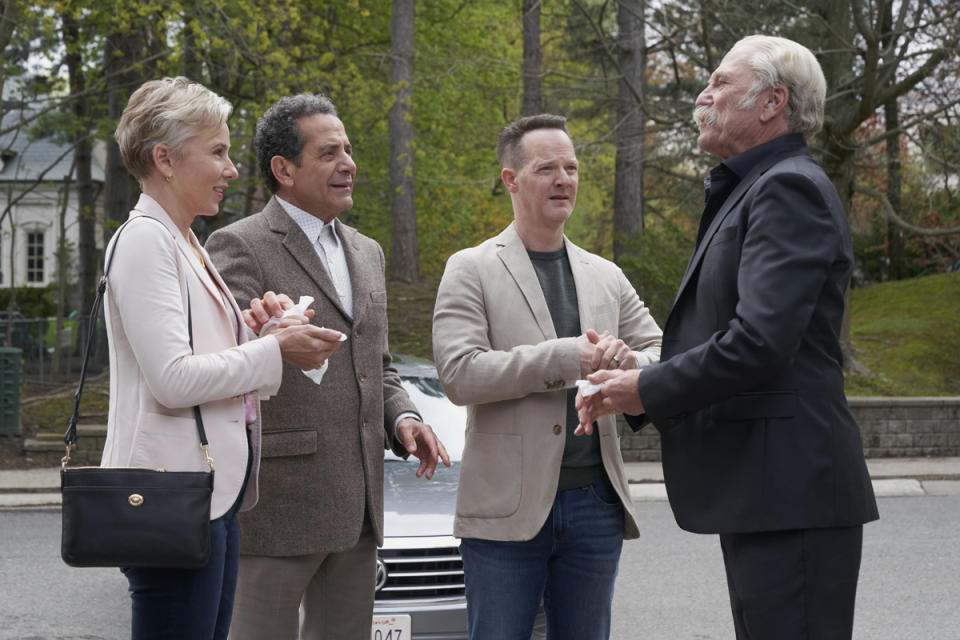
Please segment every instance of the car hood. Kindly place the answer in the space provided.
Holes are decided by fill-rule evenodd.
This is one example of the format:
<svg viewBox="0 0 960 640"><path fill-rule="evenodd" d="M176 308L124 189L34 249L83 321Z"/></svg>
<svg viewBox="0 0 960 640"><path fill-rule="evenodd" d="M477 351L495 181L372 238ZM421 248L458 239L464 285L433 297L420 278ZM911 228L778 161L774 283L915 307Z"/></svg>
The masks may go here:
<svg viewBox="0 0 960 640"><path fill-rule="evenodd" d="M386 460L384 466L384 536L392 537L451 536L453 531L453 523L460 466L460 462L453 462L450 469L440 464L431 480L415 477L418 464L415 460L405 461Z"/></svg>

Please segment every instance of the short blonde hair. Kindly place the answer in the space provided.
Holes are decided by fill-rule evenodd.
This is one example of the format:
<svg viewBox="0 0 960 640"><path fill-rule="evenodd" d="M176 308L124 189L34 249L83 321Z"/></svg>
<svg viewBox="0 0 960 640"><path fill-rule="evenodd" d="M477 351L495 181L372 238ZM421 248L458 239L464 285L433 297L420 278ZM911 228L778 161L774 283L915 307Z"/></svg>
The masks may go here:
<svg viewBox="0 0 960 640"><path fill-rule="evenodd" d="M761 35L751 35L740 40L733 47L749 46L754 49L750 64L754 74L754 82L746 97L747 109L751 106L750 102L762 91L780 84L786 87L789 93L786 114L791 132L812 135L822 129L826 91L826 81L821 67L814 54L801 44L785 38Z"/></svg>
<svg viewBox="0 0 960 640"><path fill-rule="evenodd" d="M225 124L232 111L232 104L203 85L181 76L176 78L168 77L146 82L131 95L114 134L125 165L132 175L142 182L155 169L152 155L155 145L162 144L169 146L175 154L180 154L186 142L202 130L217 129Z"/></svg>

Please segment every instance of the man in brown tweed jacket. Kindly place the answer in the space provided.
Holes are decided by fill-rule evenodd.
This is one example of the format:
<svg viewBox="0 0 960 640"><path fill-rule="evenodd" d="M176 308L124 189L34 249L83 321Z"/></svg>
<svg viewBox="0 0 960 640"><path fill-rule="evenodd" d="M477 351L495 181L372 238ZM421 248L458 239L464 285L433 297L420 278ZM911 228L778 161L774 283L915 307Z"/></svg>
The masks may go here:
<svg viewBox="0 0 960 640"><path fill-rule="evenodd" d="M263 437L259 504L241 517L240 565L231 639L297 639L353 639L369 637L374 595L376 548L383 540L383 450L387 446L400 455L414 454L422 462L416 474L431 478L439 459L449 466L448 456L429 425L423 424L392 365L387 344L387 325L384 253L376 242L336 219L352 206L352 189L356 170L348 137L332 103L323 96L301 95L279 100L259 121L254 142L262 175L275 195L261 212L213 233L205 246L240 305L244 306L264 291L283 291L295 299L304 294L315 298L313 323L340 331L348 338L331 356L320 385L298 371L285 371L280 393L262 406ZM300 629L299 610L302 604L303 622Z"/></svg>

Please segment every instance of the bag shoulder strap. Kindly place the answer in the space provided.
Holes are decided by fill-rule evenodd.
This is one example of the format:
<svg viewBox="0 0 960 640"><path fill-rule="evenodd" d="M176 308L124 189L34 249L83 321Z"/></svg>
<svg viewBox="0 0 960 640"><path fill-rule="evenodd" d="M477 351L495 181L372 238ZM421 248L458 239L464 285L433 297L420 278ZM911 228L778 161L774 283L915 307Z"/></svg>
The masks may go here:
<svg viewBox="0 0 960 640"><path fill-rule="evenodd" d="M71 449L76 445L77 435L77 426L80 403L85 381L91 346L94 338L96 324L107 284L107 278L114 258L121 233L135 218L131 218L121 225L114 236L113 243L113 249L107 259L103 275L98 283L97 292L91 310L88 321L79 383L74 395L74 405L64 437L66 452L61 461L61 469L65 469L70 459ZM203 423L199 405L193 407L199 437L206 461L212 472L214 469L214 460L210 457L208 443ZM193 352L192 317L189 288L187 288L187 312L189 343ZM142 215L137 218L147 218L156 222L169 232L166 226L159 219L146 215Z"/></svg>

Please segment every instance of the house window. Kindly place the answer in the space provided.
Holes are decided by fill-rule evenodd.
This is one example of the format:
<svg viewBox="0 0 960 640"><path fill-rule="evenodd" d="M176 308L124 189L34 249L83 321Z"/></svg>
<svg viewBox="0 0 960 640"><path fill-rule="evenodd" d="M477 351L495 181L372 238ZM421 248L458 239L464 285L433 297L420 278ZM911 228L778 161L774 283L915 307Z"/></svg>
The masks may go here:
<svg viewBox="0 0 960 640"><path fill-rule="evenodd" d="M28 283L44 283L44 231L33 231L26 234L26 248L27 254L26 279Z"/></svg>

